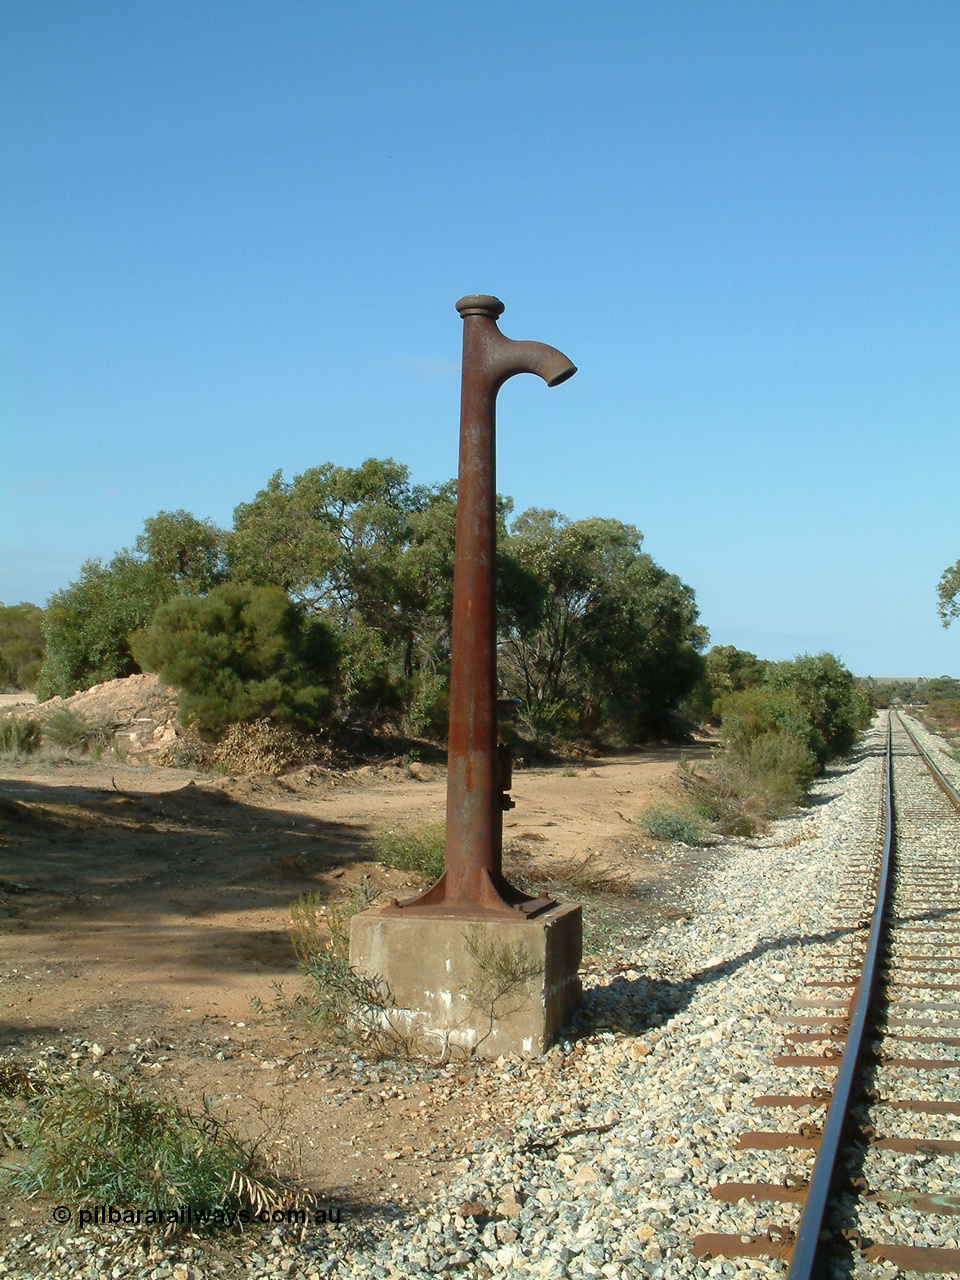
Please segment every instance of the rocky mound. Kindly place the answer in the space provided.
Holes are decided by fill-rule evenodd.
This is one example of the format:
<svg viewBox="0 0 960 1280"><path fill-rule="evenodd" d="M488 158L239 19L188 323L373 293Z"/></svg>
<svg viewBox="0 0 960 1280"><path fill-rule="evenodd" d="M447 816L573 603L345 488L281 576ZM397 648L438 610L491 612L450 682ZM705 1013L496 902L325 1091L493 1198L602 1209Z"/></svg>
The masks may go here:
<svg viewBox="0 0 960 1280"><path fill-rule="evenodd" d="M123 747L131 760L154 763L168 763L183 735L177 716L177 691L163 685L157 674L139 674L106 682L77 693L66 699L57 697L29 708L30 713L43 718L52 711L64 709L77 713L109 730L117 743Z"/></svg>

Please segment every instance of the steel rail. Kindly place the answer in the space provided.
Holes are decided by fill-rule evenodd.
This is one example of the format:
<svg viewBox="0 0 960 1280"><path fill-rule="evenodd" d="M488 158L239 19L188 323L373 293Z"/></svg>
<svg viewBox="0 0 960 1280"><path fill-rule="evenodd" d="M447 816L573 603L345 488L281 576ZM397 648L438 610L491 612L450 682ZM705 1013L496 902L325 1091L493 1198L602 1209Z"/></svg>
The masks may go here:
<svg viewBox="0 0 960 1280"><path fill-rule="evenodd" d="M901 715L897 712L897 718L900 726L908 736L924 764L948 799L960 813L960 794L946 778L910 729L904 722Z"/></svg>
<svg viewBox="0 0 960 1280"><path fill-rule="evenodd" d="M824 1274L820 1266L821 1232L845 1130L855 1081L858 1072L874 995L881 939L884 931L886 907L890 892L895 846L892 774L892 717L888 715L884 786L884 837L876 899L861 974L844 1049L792 1254L787 1280L811 1280Z"/></svg>

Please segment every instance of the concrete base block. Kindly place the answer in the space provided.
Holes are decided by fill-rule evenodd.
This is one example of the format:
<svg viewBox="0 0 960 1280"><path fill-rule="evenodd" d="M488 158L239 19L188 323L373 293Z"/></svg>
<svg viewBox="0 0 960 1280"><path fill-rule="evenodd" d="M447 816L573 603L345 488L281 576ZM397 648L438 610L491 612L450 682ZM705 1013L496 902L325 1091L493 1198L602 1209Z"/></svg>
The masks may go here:
<svg viewBox="0 0 960 1280"><path fill-rule="evenodd" d="M395 1028L427 1052L440 1051L447 1045L490 1058L513 1054L533 1056L543 1053L580 1001L582 991L579 974L582 945L582 917L579 905L561 905L531 919L463 918L381 908L360 913L351 920L350 962L357 971L382 978L388 985L393 1005L389 1019Z"/></svg>

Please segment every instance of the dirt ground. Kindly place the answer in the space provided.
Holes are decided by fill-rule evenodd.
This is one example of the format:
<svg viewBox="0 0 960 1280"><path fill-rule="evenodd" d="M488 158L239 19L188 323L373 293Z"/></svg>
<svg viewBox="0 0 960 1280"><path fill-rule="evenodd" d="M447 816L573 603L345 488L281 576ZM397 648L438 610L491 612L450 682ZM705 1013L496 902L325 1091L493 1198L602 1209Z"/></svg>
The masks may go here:
<svg viewBox="0 0 960 1280"><path fill-rule="evenodd" d="M304 1183L322 1196L399 1202L424 1199L424 1186L459 1156L482 1120L472 1115L469 1083L478 1065L456 1062L418 1077L381 1071L374 1084L358 1082L348 1054L322 1047L277 1001L305 988L289 940L290 904L308 890L345 897L362 876L391 897L418 883L375 862L370 839L378 829L443 820L445 776L440 766L400 761L338 773L311 766L280 777L262 774L231 778L187 770L63 757L0 762L0 1057L137 1075L179 1093L192 1108L208 1095L243 1129L285 1111L282 1132L272 1140L300 1169ZM515 809L505 816L506 870L516 878L560 881L585 857L623 880L627 894L563 892L564 899L584 901L588 949L615 946L618 922L659 924L671 914L677 886L696 866L675 848L646 846L633 819L642 803L670 780L682 752L678 748L659 748L577 764L520 770L514 776ZM41 1201L12 1197L0 1209L0 1241L50 1216ZM687 757L705 754L703 746L683 749Z"/></svg>

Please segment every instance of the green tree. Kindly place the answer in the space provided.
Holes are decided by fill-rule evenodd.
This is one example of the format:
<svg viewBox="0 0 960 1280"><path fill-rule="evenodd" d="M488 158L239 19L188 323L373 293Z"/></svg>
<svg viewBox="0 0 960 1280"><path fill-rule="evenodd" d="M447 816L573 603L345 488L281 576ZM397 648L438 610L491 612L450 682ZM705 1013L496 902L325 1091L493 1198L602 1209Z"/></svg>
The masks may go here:
<svg viewBox="0 0 960 1280"><path fill-rule="evenodd" d="M144 522L144 532L137 537L135 545L136 552L157 568L163 576L171 581L178 592L185 594L204 594L224 580L225 572L223 548L224 532L208 520L200 520L184 509L173 512L161 511Z"/></svg>
<svg viewBox="0 0 960 1280"><path fill-rule="evenodd" d="M144 532L137 537L134 550L122 549L105 566L99 559L85 562L77 580L49 598L44 619L45 652L37 684L37 697L64 696L101 682L135 673L140 669L131 651L130 634L147 626L160 603L181 592L191 594L208 590L223 573L220 545L223 534L213 525L181 510L172 513L163 511L145 521Z"/></svg>
<svg viewBox="0 0 960 1280"><path fill-rule="evenodd" d="M720 701L727 694L754 687L763 681L768 664L749 651L742 651L731 645L713 647L704 655L703 674L695 687L683 702L683 714L694 720L709 720L715 724L721 723Z"/></svg>
<svg viewBox="0 0 960 1280"><path fill-rule="evenodd" d="M309 617L302 605L292 602L280 587L228 583L212 589L205 597L181 596L170 599L157 610L149 626L132 639L136 660L179 690L179 706L182 722L195 725L202 737L215 738L231 723L267 717L305 729L317 729L328 716L337 667L337 643L330 626L321 618Z"/></svg>
<svg viewBox="0 0 960 1280"><path fill-rule="evenodd" d="M278 471L252 501L235 508L233 532L225 540L231 578L257 585L278 585L313 612L328 608L376 613L388 609L392 597L391 578L397 552L408 538L407 517L413 507L408 468L391 460L370 459L357 468L336 467L330 463L309 469L287 483Z"/></svg>
<svg viewBox="0 0 960 1280"><path fill-rule="evenodd" d="M955 564L946 569L941 577L937 587L938 599L938 612L944 627L949 626L952 621L960 615L960 559Z"/></svg>
<svg viewBox="0 0 960 1280"><path fill-rule="evenodd" d="M748 651L742 651L731 645L712 647L705 656L706 676L713 688L715 697L722 697L725 693L734 692L757 686L763 682L769 664Z"/></svg>
<svg viewBox="0 0 960 1280"><path fill-rule="evenodd" d="M501 646L501 677L506 686L523 697L535 726L558 731L589 731L607 720L632 737L661 726L700 676L706 632L698 624L693 592L641 551L642 537L633 526L601 518L571 522L554 511L532 509L513 521L508 547L511 557L541 585L540 606L508 622Z"/></svg>
<svg viewBox="0 0 960 1280"><path fill-rule="evenodd" d="M0 689L32 689L39 674L43 652L43 610L32 603L23 602L17 605L4 606L0 603Z"/></svg>
<svg viewBox="0 0 960 1280"><path fill-rule="evenodd" d="M818 655L802 655L790 661L770 665L766 681L772 688L792 691L799 700L813 728L815 736L810 745L822 766L831 757L844 755L851 749L859 731L869 723L872 713L872 706L868 691L832 653L822 653Z"/></svg>
<svg viewBox="0 0 960 1280"><path fill-rule="evenodd" d="M325 614L339 631L341 646L341 692L347 706L398 710L402 703L401 679L405 656L412 665L410 630L417 626L413 611L404 608L411 575L401 573L400 562L411 536L410 518L424 501L410 489L408 469L392 460L367 459L358 469L327 465L311 468L287 483L278 471L249 504L240 504L234 512L234 527L226 542L231 576L254 585L278 584L310 612Z"/></svg>
<svg viewBox="0 0 960 1280"><path fill-rule="evenodd" d="M154 564L122 550L106 565L97 559L85 562L76 581L49 598L44 615L45 654L35 690L41 700L57 695L64 697L102 682L136 673L139 668L130 648L130 635L149 623L157 607L175 592L174 583Z"/></svg>
<svg viewBox="0 0 960 1280"><path fill-rule="evenodd" d="M288 482L277 472L251 503L238 505L226 546L231 575L237 580L282 586L308 610L328 618L341 639L340 700L342 714L375 719L385 716L403 716L412 728L444 732L446 720L457 485L410 486L408 469L395 461L370 458L357 469L325 465L309 469ZM509 500L501 498L498 515L502 534L498 563L501 611L504 618L526 617L542 593L535 579L504 550Z"/></svg>

